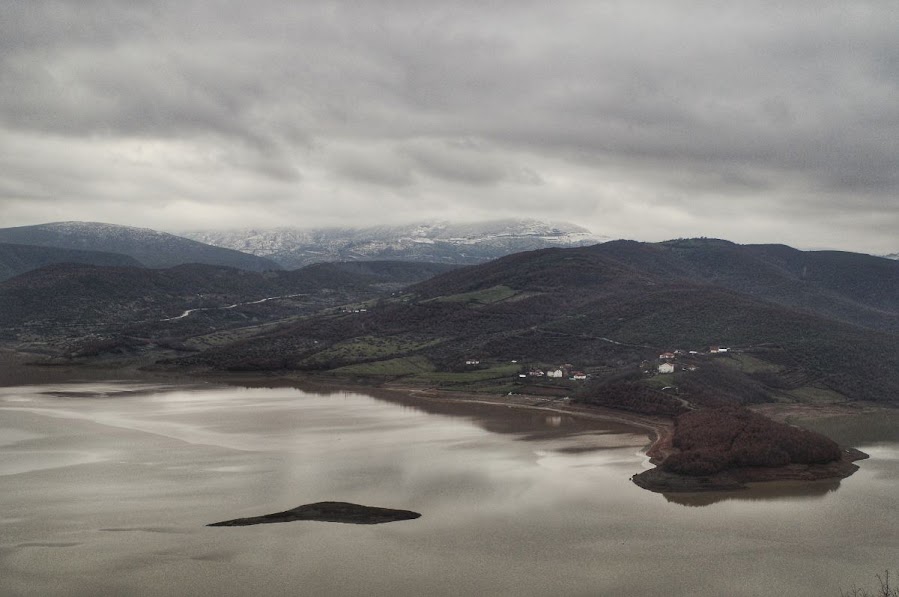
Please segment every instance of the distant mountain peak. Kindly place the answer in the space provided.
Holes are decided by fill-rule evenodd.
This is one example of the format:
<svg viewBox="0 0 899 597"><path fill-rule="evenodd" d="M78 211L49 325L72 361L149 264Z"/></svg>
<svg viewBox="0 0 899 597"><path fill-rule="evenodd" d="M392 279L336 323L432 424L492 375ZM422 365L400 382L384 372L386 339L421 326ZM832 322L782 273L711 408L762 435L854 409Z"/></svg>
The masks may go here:
<svg viewBox="0 0 899 597"><path fill-rule="evenodd" d="M98 222L63 221L36 225L0 229L0 242L15 244L116 253L129 256L149 267L169 267L185 263L199 263L228 266L251 270L280 269L277 264L264 258L225 248L218 247L156 230Z"/></svg>
<svg viewBox="0 0 899 597"><path fill-rule="evenodd" d="M605 241L607 237L595 235L587 229L573 224L522 218L512 218L479 222L461 223L437 220L390 226L385 225L361 228L337 227L308 228L282 227L267 229L254 228L219 231L208 230L183 233L186 237L210 244L271 258L285 267L294 268L316 262L391 259L461 264L475 264L516 252L552 247L584 246Z"/></svg>

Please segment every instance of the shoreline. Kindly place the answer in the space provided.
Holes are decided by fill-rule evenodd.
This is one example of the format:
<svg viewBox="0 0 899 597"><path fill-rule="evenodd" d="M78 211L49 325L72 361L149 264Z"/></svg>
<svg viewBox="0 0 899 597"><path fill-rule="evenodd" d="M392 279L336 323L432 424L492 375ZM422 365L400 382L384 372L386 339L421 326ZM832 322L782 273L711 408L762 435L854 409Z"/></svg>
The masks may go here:
<svg viewBox="0 0 899 597"><path fill-rule="evenodd" d="M809 481L846 478L860 468L854 462L867 458L867 454L853 448L843 448L843 459L823 465L788 465L784 467L731 469L710 476L693 477L665 472L658 466L675 450L672 445L675 424L672 419L597 406L577 404L565 399L523 394L500 396L389 382L367 384L351 379L327 379L303 374L272 372L214 372L145 370L138 365L114 368L32 364L25 362L21 353L0 351L0 364L13 366L13 370L0 378L0 386L92 381L94 377L107 380L125 381L139 379L169 383L173 381L200 382L249 387L290 387L313 392L356 391L389 400L406 403L476 404L561 414L587 420L619 424L641 430L650 441L642 451L655 467L635 474L629 479L641 488L658 493L732 492L748 489L747 483L760 484L782 481ZM825 417L840 414L870 412L876 408L870 405L840 406L780 405L761 405L758 410L773 420L784 420L800 411L804 414ZM21 384L9 383L17 371L23 373Z"/></svg>
<svg viewBox="0 0 899 597"><path fill-rule="evenodd" d="M355 391L359 389L376 397L393 398L405 403L422 401L435 403L478 404L568 415L582 419L615 423L641 429L650 440L643 452L655 467L635 474L629 479L641 489L664 494L716 493L737 493L749 489L751 485L757 486L787 481L807 482L812 481L839 480L850 476L860 468L854 463L870 456L854 448L841 448L843 456L840 460L820 465L803 465L793 464L782 467L735 468L723 471L715 475L700 477L673 474L662 470L659 465L667 456L675 451L672 445L674 421L665 417L645 415L604 407L573 404L566 400L541 396L514 394L503 397L429 387L387 383L376 386L354 383L350 380L322 380L317 378L281 376L268 377L252 375L248 378L244 375L226 380L214 375L213 379L228 383L248 383L252 385L284 385L305 389ZM782 413L776 405L767 405L765 415L775 420L795 414L798 405L784 405ZM823 417L846 413L846 410L831 407L817 412ZM869 405L861 405L849 412L868 412L874 408ZM806 415L816 412L815 407L799 404Z"/></svg>

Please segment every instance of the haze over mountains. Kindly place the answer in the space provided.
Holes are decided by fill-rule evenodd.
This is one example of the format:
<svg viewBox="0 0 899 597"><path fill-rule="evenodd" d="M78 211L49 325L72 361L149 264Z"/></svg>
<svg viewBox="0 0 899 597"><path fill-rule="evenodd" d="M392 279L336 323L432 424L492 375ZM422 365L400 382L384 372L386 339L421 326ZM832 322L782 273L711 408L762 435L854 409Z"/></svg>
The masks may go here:
<svg viewBox="0 0 899 597"><path fill-rule="evenodd" d="M149 229L92 222L57 222L45 224L0 229L0 243L4 243L117 253L131 257L146 267L163 268L189 263L201 263L234 267L255 271L281 269L278 265L267 259L224 248L212 246L170 234Z"/></svg>
<svg viewBox="0 0 899 597"><path fill-rule="evenodd" d="M219 231L212 230L188 232L184 236L201 242L270 258L286 268L291 269L318 262L364 260L399 260L462 264L475 264L513 253L550 247L568 247L594 244L609 239L595 234L582 227L566 223L545 222L529 219L509 219L466 224L456 224L443 221L394 226L381 226L365 228L304 228L292 227Z"/></svg>
<svg viewBox="0 0 899 597"><path fill-rule="evenodd" d="M121 254L98 251L90 251L31 245L0 243L0 281L48 265L58 263L77 263L104 266L130 266L141 267L141 263L129 256Z"/></svg>
<svg viewBox="0 0 899 597"><path fill-rule="evenodd" d="M608 240L572 224L540 222L533 220L499 220L474 224L450 224L445 222L365 228L283 228L264 230L204 231L185 234L188 238L149 229L93 222L60 222L0 229L0 244L21 247L0 249L0 280L52 263L81 263L101 265L138 265L153 268L164 268L193 263L231 267L253 271L296 269L312 263L347 261L375 261L394 260L454 264L475 264L515 252L555 246L581 246Z"/></svg>

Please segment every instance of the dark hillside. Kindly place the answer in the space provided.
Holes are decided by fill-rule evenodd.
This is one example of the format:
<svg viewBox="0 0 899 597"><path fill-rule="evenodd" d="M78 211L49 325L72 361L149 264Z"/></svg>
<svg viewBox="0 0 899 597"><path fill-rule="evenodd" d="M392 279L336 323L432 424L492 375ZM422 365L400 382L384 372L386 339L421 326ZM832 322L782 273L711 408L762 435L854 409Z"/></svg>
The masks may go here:
<svg viewBox="0 0 899 597"><path fill-rule="evenodd" d="M570 294L586 291L607 294L628 288L638 296L638 288L662 285L704 287L731 291L833 319L873 329L899 332L899 262L867 255L836 252L804 252L780 245L740 245L715 239L687 239L654 244L631 241L614 241L590 247L573 249L552 249L512 255L480 266L464 269L432 279L412 289L424 298L474 292L497 286L532 292L552 292L563 289Z"/></svg>
<svg viewBox="0 0 899 597"><path fill-rule="evenodd" d="M173 317L187 309L220 307L244 301L252 301L275 296L339 289L362 291L370 290L368 280L350 272L325 268L292 271L254 272L232 268L195 264L165 269L147 269L127 267L100 267L72 264L58 264L32 271L0 283L0 327L28 326L49 327L56 325L97 325L127 321L133 323L146 319Z"/></svg>
<svg viewBox="0 0 899 597"><path fill-rule="evenodd" d="M831 251L805 252L782 245L741 245L714 239L684 239L653 244L618 241L590 247L598 256L615 259L622 264L665 280L717 286L794 308L874 329L886 329L899 332L899 262L868 255Z"/></svg>
<svg viewBox="0 0 899 597"><path fill-rule="evenodd" d="M621 286L652 283L652 278L631 266L596 255L592 248L576 249L548 249L514 254L482 265L467 267L433 278L410 289L423 299L461 294L502 285L516 290L531 292L556 292L564 289L569 292L607 290Z"/></svg>
<svg viewBox="0 0 899 597"><path fill-rule="evenodd" d="M165 268L183 264L196 263L233 267L254 271L278 270L282 268L271 260L229 249L217 247L169 234L148 229L91 222L59 222L39 225L8 228L0 228L0 242L82 250L111 252L131 256L145 266L155 268Z"/></svg>
<svg viewBox="0 0 899 597"><path fill-rule="evenodd" d="M20 274L48 265L58 263L77 263L101 266L127 266L139 267L143 265L132 257L120 254L96 251L90 251L28 245L0 243L0 282Z"/></svg>
<svg viewBox="0 0 899 597"><path fill-rule="evenodd" d="M645 359L655 359L660 351L678 348L707 352L710 345L732 346L741 351L761 351L762 358L788 359L789 367L771 365L778 371L790 369L792 377L853 399L895 400L899 392L899 336L871 330L713 285L665 281L591 255L595 249L547 250L510 256L488 264L452 271L410 288L417 299L388 301L364 313L331 315L304 320L279 331L279 363L288 368L328 369L382 359L382 355L339 354L330 347L362 337L384 338L416 336L431 340L424 345L414 344L390 357L418 355L440 371L453 371L471 355L507 362L512 359L528 362L572 362L607 368L635 366ZM782 374L770 372L757 376L702 367L686 384L698 396L711 400L716 392L739 403L764 401L793 383ZM219 352L201 355L194 360L218 367L240 368L244 354L266 355L266 335ZM644 254L656 249L635 245Z"/></svg>
<svg viewBox="0 0 899 597"><path fill-rule="evenodd" d="M354 276L360 280L365 280L375 284L407 286L453 270L459 267L451 264L420 262L394 261L353 261L349 262L338 262L320 263L307 266L299 270L311 275L319 271L324 275L335 276L339 274Z"/></svg>
<svg viewBox="0 0 899 597"><path fill-rule="evenodd" d="M49 341L59 342L70 353L72 341L84 337L92 347L132 347L138 339L160 338L178 344L194 336L219 333L220 337L199 342L198 346L226 342L237 336L221 332L226 329L245 328L251 333L254 327L276 321L293 319L323 309L370 300L432 275L436 271L446 271L446 266L418 263L373 262L361 268L348 264L321 264L294 271L254 272L232 268L194 264L165 269L145 269L130 267L100 267L72 264L57 264L29 272L0 283L0 337L45 347ZM194 310L188 317L178 317L189 310Z"/></svg>

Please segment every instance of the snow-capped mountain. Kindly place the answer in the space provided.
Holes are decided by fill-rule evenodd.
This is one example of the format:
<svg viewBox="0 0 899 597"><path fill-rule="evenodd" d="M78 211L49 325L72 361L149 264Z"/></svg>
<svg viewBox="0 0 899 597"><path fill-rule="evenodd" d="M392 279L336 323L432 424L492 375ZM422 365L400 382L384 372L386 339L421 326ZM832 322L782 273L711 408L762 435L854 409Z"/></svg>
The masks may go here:
<svg viewBox="0 0 899 597"><path fill-rule="evenodd" d="M27 245L107 252L130 256L145 266L153 268L169 267L189 263L198 263L236 267L242 269L261 271L280 268L277 264L265 258L207 244L151 229L92 222L69 221L0 229L0 242Z"/></svg>
<svg viewBox="0 0 899 597"><path fill-rule="evenodd" d="M890 259L899 260L899 252L895 253L885 255L883 256Z"/></svg>
<svg viewBox="0 0 899 597"><path fill-rule="evenodd" d="M305 228L289 227L266 229L247 229L223 231L193 231L181 235L201 242L270 258L284 267L296 268L316 262L389 259L464 264L475 264L516 252L551 247L583 246L609 240L577 225L520 219L516 220L501 220L467 224L454 224L442 221L396 226L383 226L363 228Z"/></svg>

